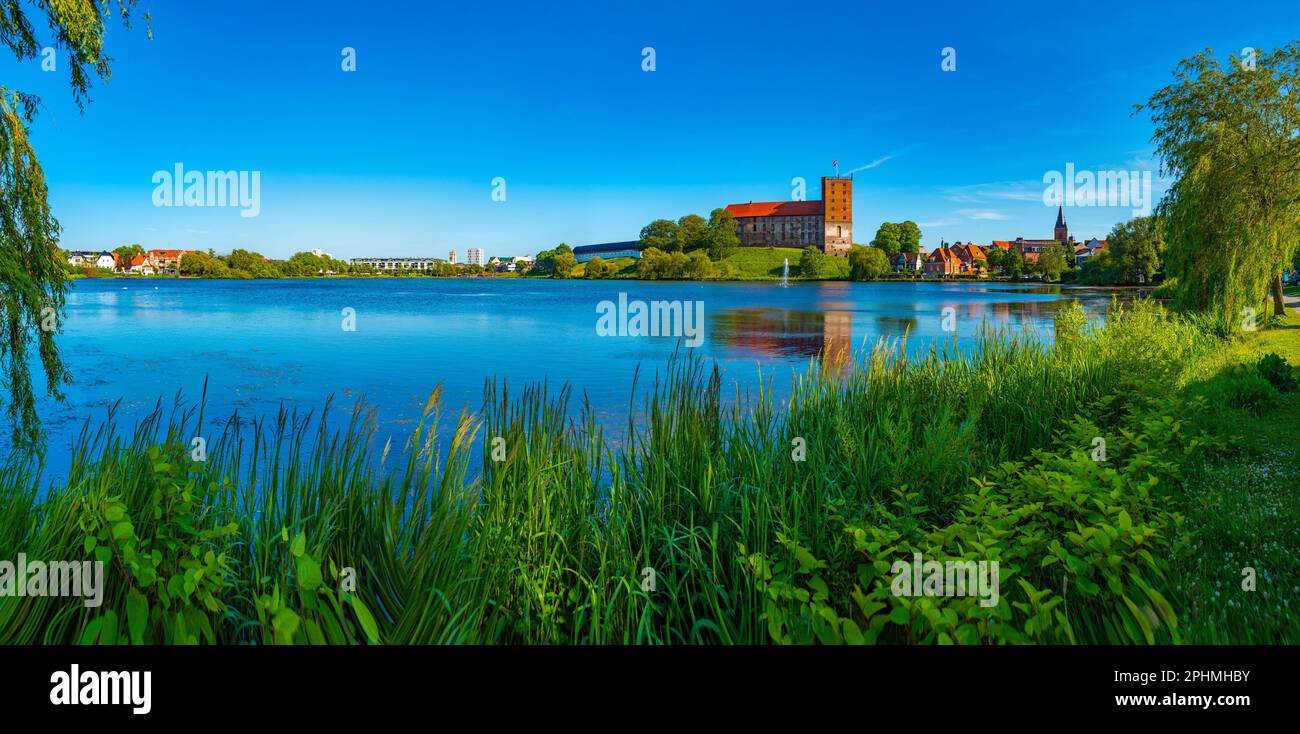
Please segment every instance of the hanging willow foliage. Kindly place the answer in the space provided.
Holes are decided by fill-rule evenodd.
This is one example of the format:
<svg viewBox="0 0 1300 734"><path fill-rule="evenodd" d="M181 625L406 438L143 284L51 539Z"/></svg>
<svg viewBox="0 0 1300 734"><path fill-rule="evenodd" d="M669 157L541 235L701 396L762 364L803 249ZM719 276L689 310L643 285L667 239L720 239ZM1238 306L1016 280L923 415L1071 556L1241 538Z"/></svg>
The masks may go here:
<svg viewBox="0 0 1300 734"><path fill-rule="evenodd" d="M1175 180L1158 209L1165 220L1168 248L1167 273L1178 278L1177 305L1184 309L1209 313L1228 331L1243 322L1244 309L1262 306L1267 293L1273 296L1275 313L1282 313L1281 273L1300 246L1300 43L1293 42L1281 48L1220 64L1208 50L1181 62L1175 69L1175 83L1156 92L1139 110L1148 109L1157 128L1152 136L1166 174Z"/></svg>
<svg viewBox="0 0 1300 734"><path fill-rule="evenodd" d="M33 347L39 356L48 393L62 400L61 386L70 382L70 376L59 355L55 339L64 307L67 281L58 244L59 226L50 210L45 176L29 139L28 128L40 104L38 97L0 85L0 379L3 383L0 400L12 426L13 443L17 446L38 446L42 437L36 409L36 393L29 372ZM70 0L52 3L0 0L0 43L13 51L19 61L36 59L44 46L28 16L30 12L53 32L52 47L66 55L74 101L83 110L93 78L108 79L110 58L102 52L105 24L116 16L129 28L131 10L137 0Z"/></svg>

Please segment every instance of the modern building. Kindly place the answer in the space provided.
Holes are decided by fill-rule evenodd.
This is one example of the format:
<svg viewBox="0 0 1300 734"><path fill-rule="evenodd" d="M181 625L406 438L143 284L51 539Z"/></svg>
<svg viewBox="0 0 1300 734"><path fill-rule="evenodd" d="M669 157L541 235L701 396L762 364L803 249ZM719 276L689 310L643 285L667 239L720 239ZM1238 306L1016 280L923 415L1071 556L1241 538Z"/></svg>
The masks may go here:
<svg viewBox="0 0 1300 734"><path fill-rule="evenodd" d="M468 248L467 253L467 263L470 265L477 265L482 266L485 264L484 259L484 252L482 248Z"/></svg>
<svg viewBox="0 0 1300 734"><path fill-rule="evenodd" d="M582 263L598 256L605 260L624 257L635 258L641 258L641 245L639 240L631 241L586 245L573 248L573 254L577 262Z"/></svg>
<svg viewBox="0 0 1300 734"><path fill-rule="evenodd" d="M449 251L448 259L447 262L453 265L457 263L457 254L454 249Z"/></svg>
<svg viewBox="0 0 1300 734"><path fill-rule="evenodd" d="M800 248L815 246L832 255L846 256L852 245L852 178L822 177L822 200L815 201L750 202L746 204L732 204L725 207L737 221L737 230L741 247L785 247Z"/></svg>
<svg viewBox="0 0 1300 734"><path fill-rule="evenodd" d="M381 271L394 271L405 270L426 271L435 269L441 261L435 258L354 258L350 261L354 267L369 267Z"/></svg>

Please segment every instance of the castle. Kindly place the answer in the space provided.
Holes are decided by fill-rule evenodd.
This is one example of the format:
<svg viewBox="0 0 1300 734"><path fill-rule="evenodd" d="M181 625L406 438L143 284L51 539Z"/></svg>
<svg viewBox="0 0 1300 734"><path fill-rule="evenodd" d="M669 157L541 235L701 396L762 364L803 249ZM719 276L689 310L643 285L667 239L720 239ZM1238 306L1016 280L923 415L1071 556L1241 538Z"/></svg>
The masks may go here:
<svg viewBox="0 0 1300 734"><path fill-rule="evenodd" d="M835 176L821 178L822 200L816 201L750 202L746 204L731 204L725 208L736 220L741 247L782 247L803 248L814 245L830 255L846 256L852 246L852 178Z"/></svg>

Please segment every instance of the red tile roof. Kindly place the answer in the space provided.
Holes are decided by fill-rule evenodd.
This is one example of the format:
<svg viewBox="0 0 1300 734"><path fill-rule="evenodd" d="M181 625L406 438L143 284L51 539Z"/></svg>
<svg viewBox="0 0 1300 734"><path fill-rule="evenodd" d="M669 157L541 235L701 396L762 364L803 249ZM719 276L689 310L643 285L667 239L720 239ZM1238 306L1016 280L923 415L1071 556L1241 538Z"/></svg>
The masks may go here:
<svg viewBox="0 0 1300 734"><path fill-rule="evenodd" d="M823 201L754 202L743 204L730 204L725 209L737 218L776 216L818 216L823 215Z"/></svg>
<svg viewBox="0 0 1300 734"><path fill-rule="evenodd" d="M1000 241L994 240L992 244L989 249L991 249L994 247L1005 251L1009 251L1011 247L1012 243L1011 241Z"/></svg>

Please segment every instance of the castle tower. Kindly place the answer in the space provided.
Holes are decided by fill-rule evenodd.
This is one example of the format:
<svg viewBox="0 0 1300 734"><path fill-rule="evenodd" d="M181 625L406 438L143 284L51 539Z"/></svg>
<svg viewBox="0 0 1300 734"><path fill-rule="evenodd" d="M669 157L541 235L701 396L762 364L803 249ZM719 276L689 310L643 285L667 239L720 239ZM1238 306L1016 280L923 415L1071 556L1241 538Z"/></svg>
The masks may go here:
<svg viewBox="0 0 1300 734"><path fill-rule="evenodd" d="M1063 206L1058 206L1058 215L1054 231L1054 239L1064 245L1068 243L1069 237L1068 228L1063 213Z"/></svg>
<svg viewBox="0 0 1300 734"><path fill-rule="evenodd" d="M824 233L822 250L828 255L847 256L852 245L852 178L821 177Z"/></svg>

